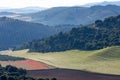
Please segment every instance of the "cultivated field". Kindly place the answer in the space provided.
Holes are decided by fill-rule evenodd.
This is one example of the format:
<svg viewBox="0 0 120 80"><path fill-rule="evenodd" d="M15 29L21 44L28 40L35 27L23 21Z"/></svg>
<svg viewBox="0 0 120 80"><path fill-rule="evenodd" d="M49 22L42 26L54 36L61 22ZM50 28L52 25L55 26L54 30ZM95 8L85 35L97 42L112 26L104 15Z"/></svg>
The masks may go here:
<svg viewBox="0 0 120 80"><path fill-rule="evenodd" d="M15 51L8 54L9 55L11 56L22 57L34 60L40 61L53 66L60 68L74 69L78 70L82 70L95 72L104 73L112 74L116 74L120 75L120 47L116 46L117 47L109 47L104 49L92 51L85 51L73 50L62 52L47 53L41 54L43 53L35 53L33 52L29 53L27 52L28 50Z"/></svg>
<svg viewBox="0 0 120 80"><path fill-rule="evenodd" d="M120 80L120 75L111 75L101 74L88 72L77 70L73 70L69 69L71 70L67 69L47 69L45 70L32 70L28 71L28 76L31 76L36 78L40 77L44 78L48 77L46 78L51 78L55 77L59 80Z"/></svg>
<svg viewBox="0 0 120 80"><path fill-rule="evenodd" d="M53 68L53 67L38 61L26 59L24 58L16 57L12 56L14 57L6 55L7 54L11 51L0 51L0 64L3 66L10 65L15 66L19 68L22 68L27 70L31 70L44 69L49 69Z"/></svg>
<svg viewBox="0 0 120 80"><path fill-rule="evenodd" d="M0 61L0 64L3 66L9 65L16 66L18 68L22 68L28 70L37 70L44 69L48 69L53 68L43 63L37 61L31 60L21 60L19 61Z"/></svg>

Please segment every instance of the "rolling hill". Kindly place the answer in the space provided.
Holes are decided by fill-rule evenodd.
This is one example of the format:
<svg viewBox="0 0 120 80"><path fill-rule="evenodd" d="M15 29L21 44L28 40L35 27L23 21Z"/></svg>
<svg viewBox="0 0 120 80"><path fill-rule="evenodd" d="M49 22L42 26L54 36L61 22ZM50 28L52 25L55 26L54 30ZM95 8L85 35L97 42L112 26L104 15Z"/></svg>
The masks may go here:
<svg viewBox="0 0 120 80"><path fill-rule="evenodd" d="M90 51L75 50L71 50L62 52L52 52L54 53L50 52L45 54L41 53L31 52L29 54L28 50L25 50L15 51L11 53L9 53L6 55L12 56L26 58L34 60L43 62L50 65L55 66L57 68L64 68L71 69L82 70L95 72L104 73L112 74L116 74L120 75L120 47L118 46L114 46L112 47L108 47L103 49Z"/></svg>
<svg viewBox="0 0 120 80"><path fill-rule="evenodd" d="M56 33L56 30L54 28L40 24L36 23L32 23L18 20L5 17L1 17L0 20L0 50L5 49L12 48L16 46L20 45L31 40L38 39L52 35Z"/></svg>
<svg viewBox="0 0 120 80"><path fill-rule="evenodd" d="M46 10L31 14L28 14L26 15L32 17L32 21L35 22L36 22L48 25L59 25L68 24L81 25L79 24L85 25L91 23L92 23L96 20L99 19L103 19L110 16L115 16L120 14L120 6L112 5L109 5L105 6L100 6L84 7L80 7L76 6L72 7L57 7L51 8Z"/></svg>

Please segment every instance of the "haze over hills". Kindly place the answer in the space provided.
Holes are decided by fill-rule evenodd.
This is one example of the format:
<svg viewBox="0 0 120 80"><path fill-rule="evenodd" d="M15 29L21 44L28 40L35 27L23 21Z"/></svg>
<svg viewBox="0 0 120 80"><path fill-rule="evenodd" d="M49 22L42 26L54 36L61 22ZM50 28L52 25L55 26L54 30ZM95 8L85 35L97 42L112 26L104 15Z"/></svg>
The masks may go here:
<svg viewBox="0 0 120 80"><path fill-rule="evenodd" d="M31 21L31 17L24 14L26 14L35 13L46 9L47 8L37 7L26 7L24 8L0 8L0 17L5 17L3 16L9 17L14 19L18 19L24 21Z"/></svg>
<svg viewBox="0 0 120 80"><path fill-rule="evenodd" d="M56 7L48 9L44 9L40 10L42 9L38 7L32 7L17 9L7 9L5 10L3 9L4 12L1 12L0 15L1 16L5 16L20 20L33 22L37 23L41 23L47 25L53 26L58 25L64 25L68 24L77 25L82 25L80 24L84 25L92 23L96 20L99 19L104 19L106 17L119 15L120 13L120 6L112 5L107 5L103 6L95 5L97 6L85 7L74 6L72 7ZM2 14L4 13L7 15L1 15ZM8 13L10 14L7 14Z"/></svg>
<svg viewBox="0 0 120 80"><path fill-rule="evenodd" d="M0 12L0 16L12 15L16 13L8 12Z"/></svg>
<svg viewBox="0 0 120 80"><path fill-rule="evenodd" d="M87 7L89 7L97 5L105 6L108 5L115 5L120 6L120 1L106 1L102 2L92 3L90 3L82 6Z"/></svg>
<svg viewBox="0 0 120 80"><path fill-rule="evenodd" d="M74 7L76 6L72 7L57 7L49 9L42 11L32 14L28 15L31 16L33 22L36 22L48 25L53 25L68 24L73 24L78 25L82 24L84 25L92 23L96 20L99 19L104 19L106 17L119 15L120 13L120 6L112 5L109 5L105 6L100 6L84 7Z"/></svg>
<svg viewBox="0 0 120 80"><path fill-rule="evenodd" d="M14 19L23 20L21 21L26 21L30 22L31 21L31 17L27 16L25 16L22 14L15 13L9 12L0 12L0 17L8 17Z"/></svg>
<svg viewBox="0 0 120 80"><path fill-rule="evenodd" d="M22 14L23 12L23 14L28 13L33 13L44 10L47 8L37 7L26 7L24 8L0 8L0 12L10 12Z"/></svg>

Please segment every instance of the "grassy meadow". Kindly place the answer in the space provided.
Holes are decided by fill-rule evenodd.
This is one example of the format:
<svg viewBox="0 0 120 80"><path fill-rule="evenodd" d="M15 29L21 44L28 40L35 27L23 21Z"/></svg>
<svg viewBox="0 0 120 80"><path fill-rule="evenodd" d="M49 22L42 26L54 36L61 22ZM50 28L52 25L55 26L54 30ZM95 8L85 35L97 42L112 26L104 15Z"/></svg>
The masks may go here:
<svg viewBox="0 0 120 80"><path fill-rule="evenodd" d="M29 53L28 50L23 50L11 52L8 54L6 55L12 56L26 58L39 61L43 62L50 65L54 66L58 68L64 68L71 69L82 70L94 72L105 73L112 74L116 74L120 75L120 47L118 46L113 46L115 47L110 47L99 50L89 51L73 50L66 51L62 52L54 52L46 53L42 54L44 53L39 53L33 52Z"/></svg>

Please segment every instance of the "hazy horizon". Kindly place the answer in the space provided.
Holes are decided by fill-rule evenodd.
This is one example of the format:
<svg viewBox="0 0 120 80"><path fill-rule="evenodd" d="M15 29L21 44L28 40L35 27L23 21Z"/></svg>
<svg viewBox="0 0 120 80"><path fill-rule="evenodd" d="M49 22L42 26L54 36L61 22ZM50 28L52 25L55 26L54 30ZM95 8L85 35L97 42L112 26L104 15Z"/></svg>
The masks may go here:
<svg viewBox="0 0 120 80"><path fill-rule="evenodd" d="M4 0L0 0L0 8L17 8L32 7L37 7L48 8L62 6L79 6L84 5L90 3L98 2L109 1L120 1L120 0L96 0L98 1L94 0L90 0L92 1L86 0L83 1L79 0L72 0L68 1L60 0L26 0L22 1L18 0L9 0L11 1L6 0L2 1Z"/></svg>

